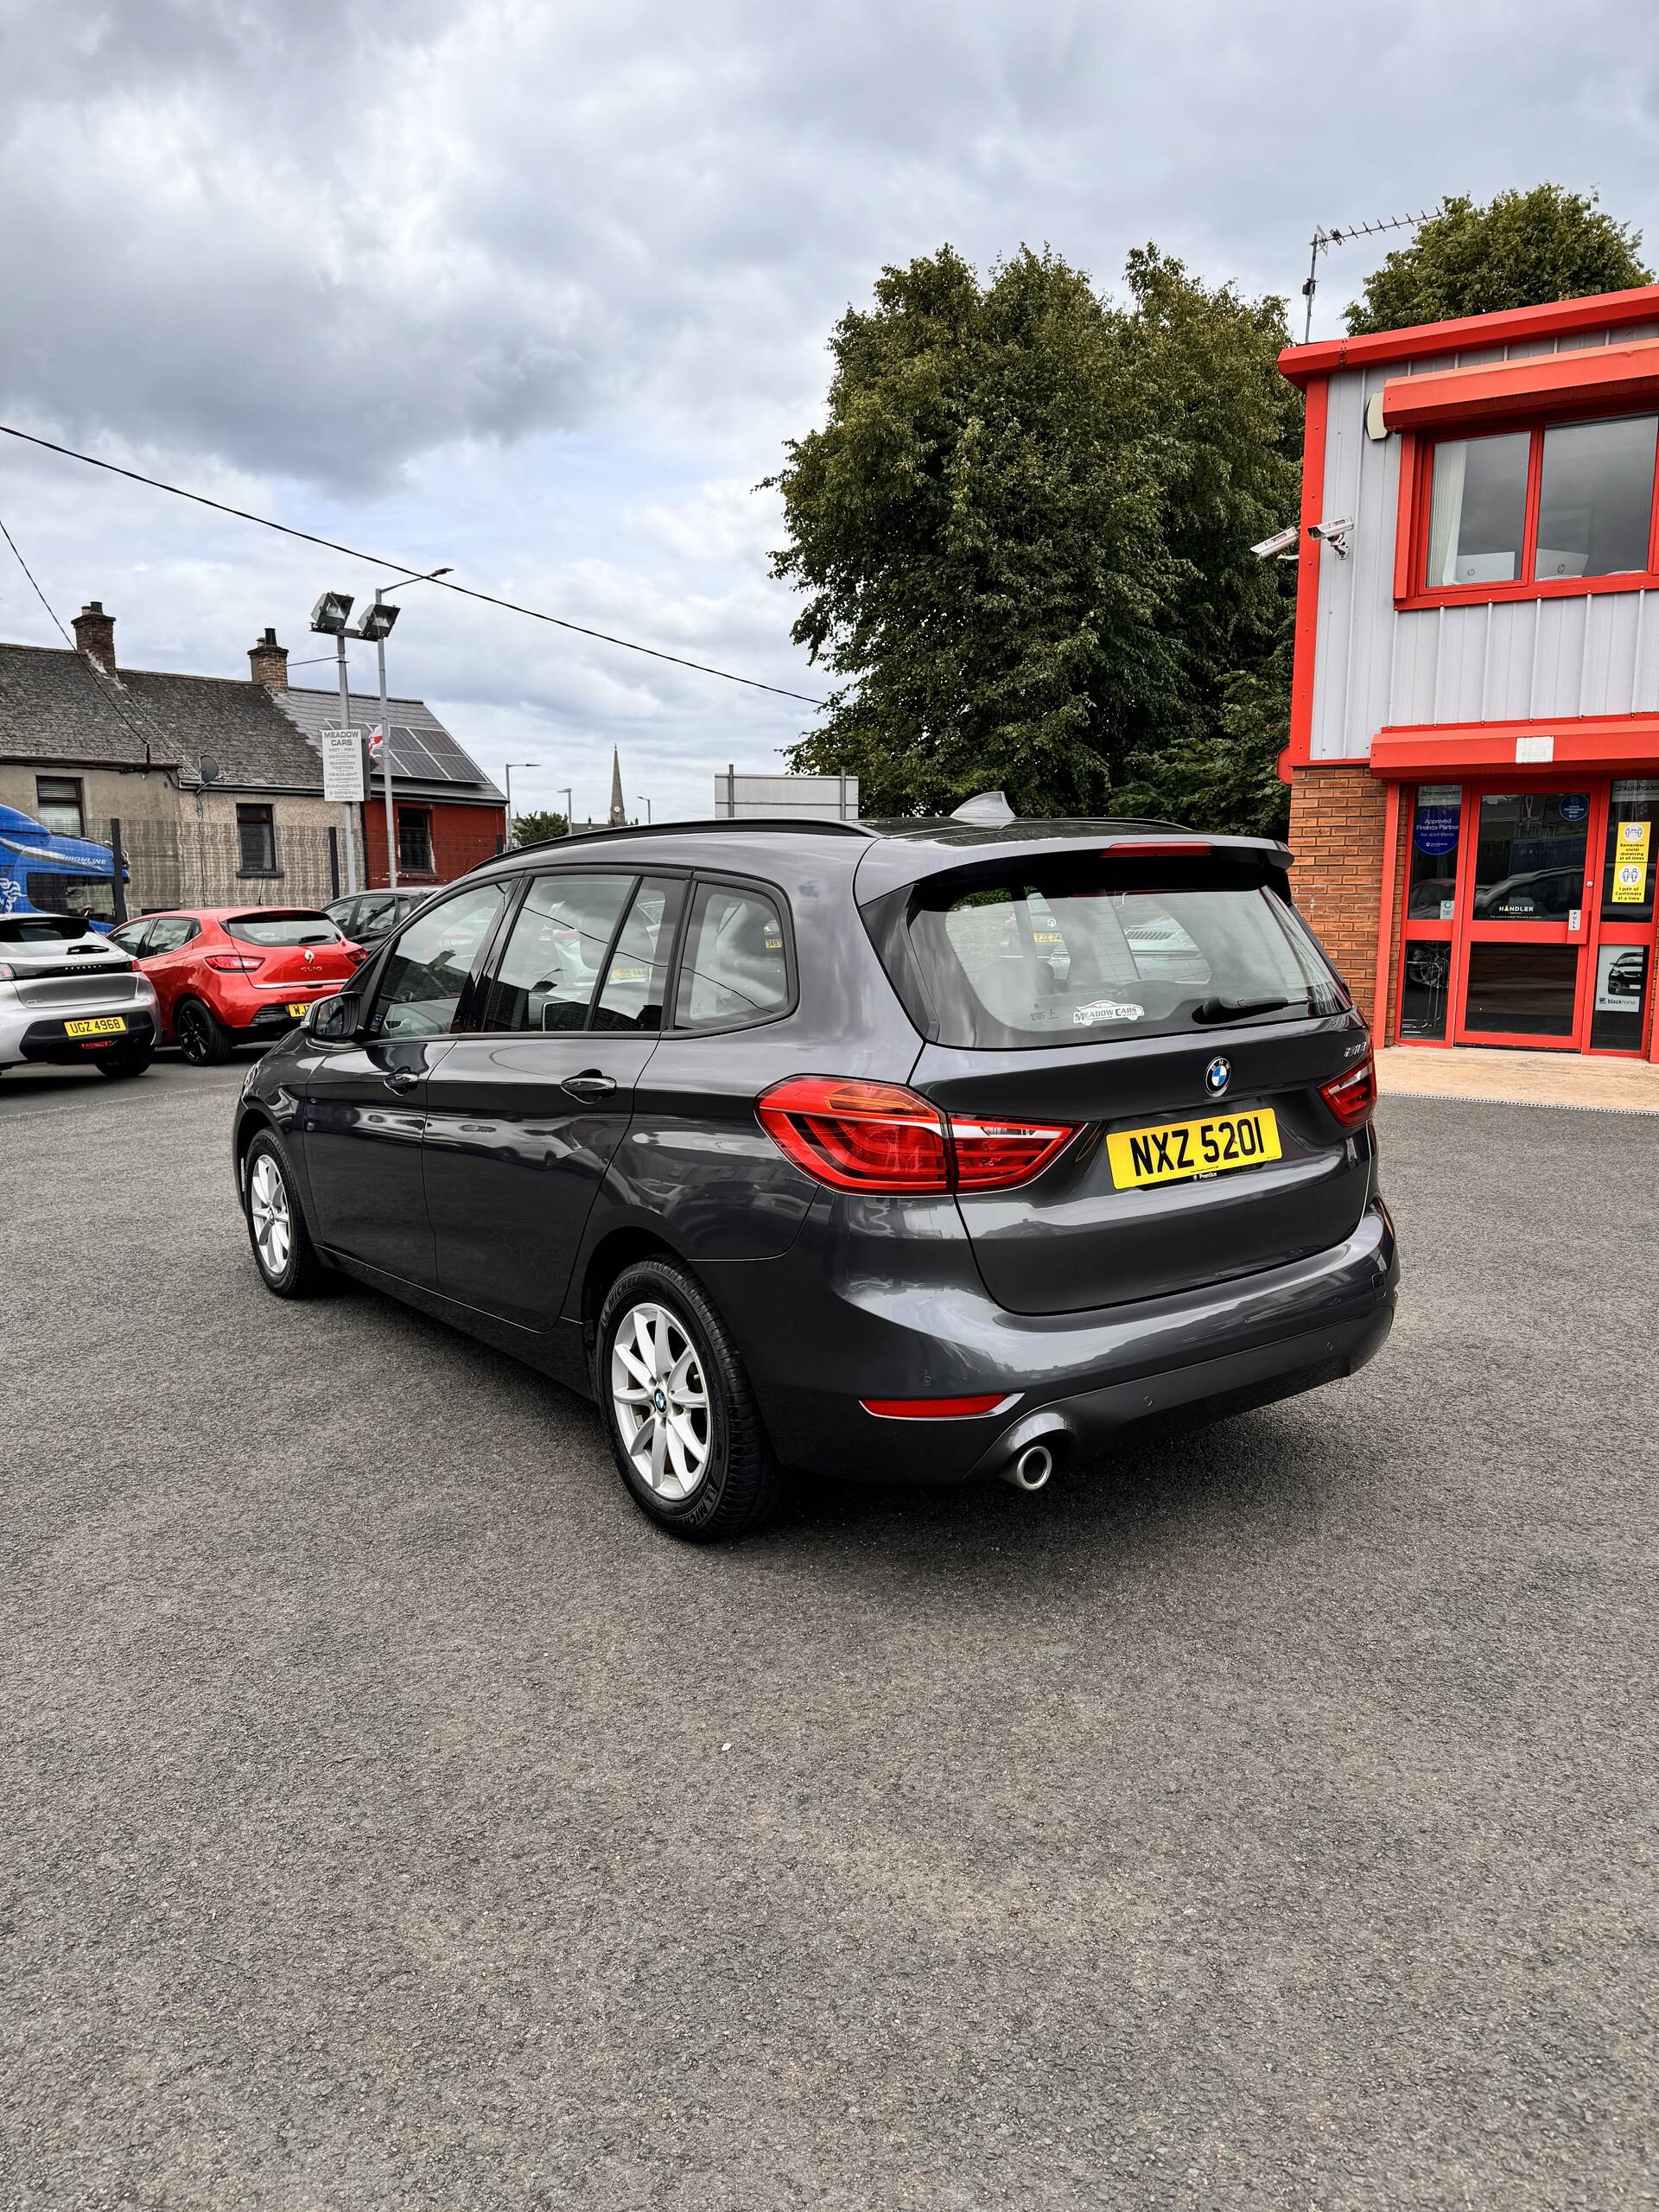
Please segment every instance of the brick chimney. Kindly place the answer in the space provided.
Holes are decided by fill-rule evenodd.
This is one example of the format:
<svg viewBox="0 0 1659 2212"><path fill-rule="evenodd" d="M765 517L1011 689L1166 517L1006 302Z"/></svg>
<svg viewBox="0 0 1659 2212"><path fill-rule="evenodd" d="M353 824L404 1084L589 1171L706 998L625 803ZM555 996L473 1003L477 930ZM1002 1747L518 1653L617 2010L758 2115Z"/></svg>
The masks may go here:
<svg viewBox="0 0 1659 2212"><path fill-rule="evenodd" d="M251 681L272 691L288 689L288 649L278 643L274 628L266 627L262 637L249 652Z"/></svg>
<svg viewBox="0 0 1659 2212"><path fill-rule="evenodd" d="M77 648L106 672L113 676L116 667L114 640L114 618L105 613L101 601L94 600L88 602L73 623Z"/></svg>

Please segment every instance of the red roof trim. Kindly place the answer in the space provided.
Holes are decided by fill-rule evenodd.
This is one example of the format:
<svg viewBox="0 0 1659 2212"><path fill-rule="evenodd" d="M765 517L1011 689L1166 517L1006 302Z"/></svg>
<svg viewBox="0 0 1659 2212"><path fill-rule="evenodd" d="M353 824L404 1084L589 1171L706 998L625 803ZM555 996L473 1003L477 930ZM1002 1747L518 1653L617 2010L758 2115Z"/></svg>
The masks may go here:
<svg viewBox="0 0 1659 2212"><path fill-rule="evenodd" d="M1279 368L1291 381L1304 386L1316 375L1448 353L1659 319L1659 284L1541 305L1288 347L1279 357Z"/></svg>
<svg viewBox="0 0 1659 2212"><path fill-rule="evenodd" d="M1491 773L1535 779L1559 775L1562 768L1659 768L1659 712L1637 715L1426 726L1390 726L1376 731L1369 762L1373 775L1402 779L1449 772ZM1536 752L1541 740L1549 741L1549 759L1516 759L1520 741L1533 741L1528 750Z"/></svg>
<svg viewBox="0 0 1659 2212"><path fill-rule="evenodd" d="M1649 402L1659 393L1659 340L1647 339L1601 346L1573 349L1392 378L1383 387L1382 418L1389 429L1428 428L1522 413L1584 399L1633 404Z"/></svg>

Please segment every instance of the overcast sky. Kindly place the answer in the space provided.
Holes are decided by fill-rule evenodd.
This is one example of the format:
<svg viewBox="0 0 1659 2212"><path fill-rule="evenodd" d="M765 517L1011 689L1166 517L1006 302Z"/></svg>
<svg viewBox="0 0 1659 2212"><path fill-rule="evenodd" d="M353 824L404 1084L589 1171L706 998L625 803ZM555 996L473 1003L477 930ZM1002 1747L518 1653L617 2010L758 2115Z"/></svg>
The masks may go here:
<svg viewBox="0 0 1659 2212"><path fill-rule="evenodd" d="M337 0L0 0L0 417L350 543L610 630L810 694L826 683L788 639L795 601L766 572L781 527L774 498L753 488L822 410L828 331L880 269L951 241L982 268L1026 242L1050 245L1111 288L1129 246L1148 239L1252 293L1300 286L1312 229L1548 179L1590 190L1659 245L1659 54L1650 4L1406 0L1385 11L1202 0L1128 6L851 0L826 4ZM716 766L775 767L811 711L425 590L414 593L392 643L392 688L425 696L484 764L537 760L513 778L523 803L601 808L618 744L632 810L706 814ZM119 655L131 665L246 676L245 646L270 623L300 662L320 588L372 589L377 572L0 439L0 512L64 620L91 596L117 614ZM57 644L51 624L0 544L0 638ZM1314 334L1332 334L1368 264L1346 247L1325 264Z"/></svg>

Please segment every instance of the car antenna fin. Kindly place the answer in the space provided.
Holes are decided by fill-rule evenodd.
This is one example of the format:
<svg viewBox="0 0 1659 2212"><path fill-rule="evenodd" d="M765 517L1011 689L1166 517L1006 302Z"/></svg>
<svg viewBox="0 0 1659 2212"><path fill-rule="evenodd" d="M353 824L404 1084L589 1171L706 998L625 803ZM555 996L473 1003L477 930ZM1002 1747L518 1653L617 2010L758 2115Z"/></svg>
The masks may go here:
<svg viewBox="0 0 1659 2212"><path fill-rule="evenodd" d="M979 826L1000 826L1014 822L1018 818L1002 791L999 790L975 794L953 810L950 818Z"/></svg>

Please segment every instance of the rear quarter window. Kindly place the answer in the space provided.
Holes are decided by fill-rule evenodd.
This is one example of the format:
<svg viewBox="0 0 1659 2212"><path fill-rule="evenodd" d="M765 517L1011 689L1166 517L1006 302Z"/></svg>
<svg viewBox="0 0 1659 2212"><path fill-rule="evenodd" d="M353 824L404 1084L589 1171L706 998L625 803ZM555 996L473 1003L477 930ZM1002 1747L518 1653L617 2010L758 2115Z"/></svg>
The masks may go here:
<svg viewBox="0 0 1659 2212"><path fill-rule="evenodd" d="M778 901L757 887L700 882L694 895L681 960L674 1026L683 1029L728 1028L771 1019L787 1009L791 995L789 944Z"/></svg>

